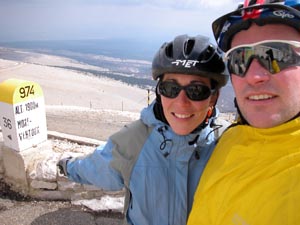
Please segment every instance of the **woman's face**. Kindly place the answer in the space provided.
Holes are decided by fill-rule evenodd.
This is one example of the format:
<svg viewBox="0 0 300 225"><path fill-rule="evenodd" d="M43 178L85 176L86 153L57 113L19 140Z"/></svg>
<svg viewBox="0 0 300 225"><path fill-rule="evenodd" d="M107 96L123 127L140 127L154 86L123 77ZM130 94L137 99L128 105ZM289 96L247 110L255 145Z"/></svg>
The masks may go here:
<svg viewBox="0 0 300 225"><path fill-rule="evenodd" d="M210 106L214 106L217 99L217 95L212 95L208 98L204 100L200 101L193 101L188 98L184 90L181 90L177 97L173 98L169 98L162 95L161 96L162 105L165 116L173 131L179 135L186 135L190 133L200 125L205 119ZM185 86L193 83L202 84L211 87L210 78L201 77L196 75L176 74L165 74L163 77L163 81L177 82L181 86Z"/></svg>

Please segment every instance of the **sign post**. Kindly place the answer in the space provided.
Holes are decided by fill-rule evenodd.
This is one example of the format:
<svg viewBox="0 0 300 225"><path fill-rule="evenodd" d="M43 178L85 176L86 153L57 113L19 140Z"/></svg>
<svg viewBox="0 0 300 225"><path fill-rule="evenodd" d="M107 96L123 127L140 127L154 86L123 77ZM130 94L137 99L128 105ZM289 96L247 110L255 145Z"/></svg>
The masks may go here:
<svg viewBox="0 0 300 225"><path fill-rule="evenodd" d="M13 149L19 152L35 146L47 140L47 131L45 107L44 96L41 87L36 83L28 81L15 79L8 79L1 83L0 84L0 123L4 141L4 145Z"/></svg>

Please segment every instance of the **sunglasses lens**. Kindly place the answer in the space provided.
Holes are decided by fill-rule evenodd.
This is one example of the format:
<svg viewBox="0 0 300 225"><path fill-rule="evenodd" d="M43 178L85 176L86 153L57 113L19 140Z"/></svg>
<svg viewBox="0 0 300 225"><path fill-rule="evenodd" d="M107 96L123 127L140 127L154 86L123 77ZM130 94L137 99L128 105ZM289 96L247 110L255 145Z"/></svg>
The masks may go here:
<svg viewBox="0 0 300 225"><path fill-rule="evenodd" d="M186 90L186 93L189 98L194 101L199 101L207 99L211 94L210 88L204 85L196 84L192 84L188 86L187 86L185 90Z"/></svg>
<svg viewBox="0 0 300 225"><path fill-rule="evenodd" d="M170 98L176 98L181 90L180 86L177 83L173 82L161 82L159 86L159 93L164 96Z"/></svg>
<svg viewBox="0 0 300 225"><path fill-rule="evenodd" d="M228 69L230 73L243 77L245 76L247 70L251 64L252 60L255 59L266 69L272 74L276 74L282 70L299 64L300 42L298 47L294 45L296 44L281 42L264 42L251 45L237 47L229 51L226 55Z"/></svg>
<svg viewBox="0 0 300 225"><path fill-rule="evenodd" d="M186 86L181 86L178 84L174 82L164 81L165 82L161 82L158 88L159 88L159 93L164 96L168 98L176 98L179 94L181 90L185 90L187 96L190 100L195 101L201 101L206 99L211 95L211 91L209 87L201 84L190 84Z"/></svg>

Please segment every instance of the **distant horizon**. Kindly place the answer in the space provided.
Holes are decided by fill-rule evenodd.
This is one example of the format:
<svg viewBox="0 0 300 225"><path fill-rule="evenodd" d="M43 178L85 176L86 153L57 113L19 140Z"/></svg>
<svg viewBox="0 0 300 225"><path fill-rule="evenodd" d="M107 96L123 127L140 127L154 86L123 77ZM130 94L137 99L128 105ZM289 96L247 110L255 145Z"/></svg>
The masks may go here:
<svg viewBox="0 0 300 225"><path fill-rule="evenodd" d="M152 61L152 59L159 48L163 43L171 40L143 40L135 38L104 38L102 39L93 39L53 40L43 40L9 41L0 41L0 46L3 47L18 48L32 50L40 52L40 51L47 50L54 51L51 53L59 53L59 51L68 51L86 54L104 55L124 59L131 59Z"/></svg>

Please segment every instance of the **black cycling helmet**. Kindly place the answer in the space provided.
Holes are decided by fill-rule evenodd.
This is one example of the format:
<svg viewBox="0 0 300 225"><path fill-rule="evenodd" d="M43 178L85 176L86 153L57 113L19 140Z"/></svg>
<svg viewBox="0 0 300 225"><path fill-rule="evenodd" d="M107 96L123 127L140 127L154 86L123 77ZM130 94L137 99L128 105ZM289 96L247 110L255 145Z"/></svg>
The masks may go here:
<svg viewBox="0 0 300 225"><path fill-rule="evenodd" d="M213 44L209 43L209 38L199 35L195 37L190 37L186 35L181 35L176 37L172 42L164 43L156 54L153 60L152 65L152 75L154 80L156 80L164 74L167 73L174 73L187 74L198 75L203 77L207 77L215 81L214 83L216 84L215 88L218 89L226 84L228 79L229 75L225 69L225 65L222 59L221 53L217 51Z"/></svg>
<svg viewBox="0 0 300 225"><path fill-rule="evenodd" d="M237 32L248 29L252 22L253 22L260 26L267 24L283 24L291 26L300 31L300 0L245 0L243 4L239 4L238 9L223 16L219 18L212 23L212 29L216 40L220 48L225 52L229 50L230 48L232 38Z"/></svg>

